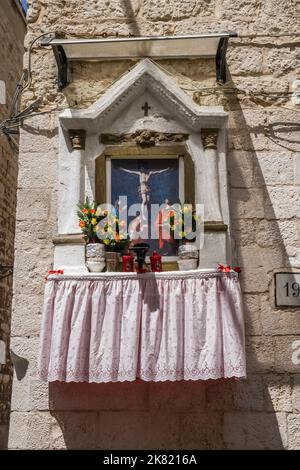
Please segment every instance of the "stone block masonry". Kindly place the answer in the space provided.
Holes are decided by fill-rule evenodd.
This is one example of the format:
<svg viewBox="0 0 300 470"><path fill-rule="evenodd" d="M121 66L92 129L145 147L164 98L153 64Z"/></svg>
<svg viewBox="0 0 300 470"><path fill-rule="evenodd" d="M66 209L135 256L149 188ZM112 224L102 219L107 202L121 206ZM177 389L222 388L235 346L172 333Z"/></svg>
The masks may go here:
<svg viewBox="0 0 300 470"><path fill-rule="evenodd" d="M0 367L0 449L7 447L8 431L10 408L12 376L12 366L9 354L12 284L12 277L8 270L1 268L13 266L14 256L14 241L18 160L18 158L5 137L0 134L0 343L1 354ZM22 59L24 51L23 43L26 30L25 20L18 1L4 0L0 2L0 85L1 89L0 110L0 122L8 117L9 110L16 85L21 76L22 68Z"/></svg>
<svg viewBox="0 0 300 470"><path fill-rule="evenodd" d="M110 36L188 34L229 30L238 31L239 37L230 41L228 53L229 82L223 87L216 86L213 60L166 60L158 62L199 105L222 105L229 114L227 155L230 187L229 195L235 263L242 267L241 282L244 296L247 343L248 378L244 381L223 381L168 383L65 384L61 383L43 384L36 377L36 366L39 325L43 300L43 276L53 261L52 236L56 234L57 162L58 157L57 114L65 107L85 108L101 96L109 86L134 64L130 61L73 63L72 82L63 92L57 92L55 63L51 50L35 48L32 55L33 73L32 87L24 94L23 107L37 98L41 99L40 111L49 112L26 121L22 127L18 195L12 343L13 352L20 358L14 380L9 445L11 449L116 448L155 448L300 449L300 392L300 365L292 361L295 341L300 341L300 310L275 309L272 279L275 270L300 270L300 201L299 154L300 110L291 100L293 82L300 77L299 38L300 16L296 1L211 0L199 1L192 0L163 2L159 0L90 0L86 2L51 0L31 0L28 15L29 28L25 41L26 49L32 39L47 31L62 33L68 38L94 38L106 33Z"/></svg>

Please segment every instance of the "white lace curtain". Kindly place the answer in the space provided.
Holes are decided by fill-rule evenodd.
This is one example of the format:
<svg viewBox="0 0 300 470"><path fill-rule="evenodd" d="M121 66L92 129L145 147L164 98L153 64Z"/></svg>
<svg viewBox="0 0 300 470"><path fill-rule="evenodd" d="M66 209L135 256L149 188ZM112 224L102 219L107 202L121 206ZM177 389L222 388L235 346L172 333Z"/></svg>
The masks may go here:
<svg viewBox="0 0 300 470"><path fill-rule="evenodd" d="M39 375L45 381L87 382L132 381L138 378L148 381L200 380L235 377L245 377L244 325L238 276L232 273L204 273L194 271L185 273L135 274L102 275L86 277L50 276L45 286L45 299L40 342Z"/></svg>

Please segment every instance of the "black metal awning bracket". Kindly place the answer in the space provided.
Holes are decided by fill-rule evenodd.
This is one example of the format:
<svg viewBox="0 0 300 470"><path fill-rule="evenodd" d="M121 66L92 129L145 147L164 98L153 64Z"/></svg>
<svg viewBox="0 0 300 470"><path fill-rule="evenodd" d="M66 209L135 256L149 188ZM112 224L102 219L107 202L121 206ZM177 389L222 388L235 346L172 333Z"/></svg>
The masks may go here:
<svg viewBox="0 0 300 470"><path fill-rule="evenodd" d="M216 77L217 83L221 84L222 85L226 83L227 79L227 67L226 56L229 38L234 38L239 36L236 32L229 32L227 37L223 37L220 39L216 54Z"/></svg>
<svg viewBox="0 0 300 470"><path fill-rule="evenodd" d="M69 83L70 82L69 77L69 73L68 60L64 50L62 46L60 45L52 45L53 51L57 65L58 73L58 86L59 90L60 90L66 87Z"/></svg>
<svg viewBox="0 0 300 470"><path fill-rule="evenodd" d="M216 54L216 79L217 83L221 84L225 84L227 79L227 74L226 67L227 69L226 58L226 53L228 45L228 39L229 38L225 37L220 39Z"/></svg>

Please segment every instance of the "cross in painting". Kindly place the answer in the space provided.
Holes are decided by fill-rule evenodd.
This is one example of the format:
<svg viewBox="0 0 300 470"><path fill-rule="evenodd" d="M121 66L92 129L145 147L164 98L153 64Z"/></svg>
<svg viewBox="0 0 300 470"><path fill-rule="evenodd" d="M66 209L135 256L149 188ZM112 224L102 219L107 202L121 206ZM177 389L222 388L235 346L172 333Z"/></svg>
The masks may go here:
<svg viewBox="0 0 300 470"><path fill-rule="evenodd" d="M148 104L148 102L145 102L145 103L142 107L141 109L144 110L144 116L148 116L148 112L151 108Z"/></svg>

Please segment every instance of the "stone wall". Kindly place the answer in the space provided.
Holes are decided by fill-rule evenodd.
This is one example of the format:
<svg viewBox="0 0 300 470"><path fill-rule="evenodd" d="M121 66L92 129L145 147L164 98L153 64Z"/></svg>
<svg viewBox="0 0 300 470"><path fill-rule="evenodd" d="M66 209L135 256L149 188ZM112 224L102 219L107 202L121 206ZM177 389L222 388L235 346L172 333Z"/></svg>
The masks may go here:
<svg viewBox="0 0 300 470"><path fill-rule="evenodd" d="M242 267L241 280L245 306L248 378L244 381L219 381L175 383L72 384L54 383L49 387L35 377L40 318L43 300L44 274L52 266L52 238L56 230L57 115L65 106L85 107L96 99L132 65L131 61L73 65L73 83L61 93L56 89L56 71L52 51L35 49L33 55L33 80L31 89L24 95L24 105L39 97L43 101L40 110L49 112L24 122L21 137L16 244L16 258L12 347L18 358L14 382L9 446L13 448L236 448L300 449L300 366L292 362L293 344L300 334L300 310L274 309L274 271L300 270L300 234L299 109L293 104L291 91L294 80L299 77L299 41L300 9L297 0L171 0L167 3L156 0L90 0L83 3L73 0L66 2L33 0L28 14L29 26L26 44L43 32L56 31L69 37L98 37L105 32L110 35L188 34L214 31L233 30L239 32L239 38L230 40L228 63L231 80L224 87L216 85L212 61L162 61L158 63L176 79L179 85L201 105L222 104L229 113L228 157L231 213L236 263Z"/></svg>
<svg viewBox="0 0 300 470"><path fill-rule="evenodd" d="M1 267L13 266L16 199L17 181L17 155L9 144L5 136L0 135L0 334L1 350L4 354L0 361L0 449L7 447L8 427L9 420L12 374L12 367L9 355L10 327L12 286L12 277L7 269L1 269ZM25 20L20 6L17 1L3 0L0 4L0 80L6 85L2 85L3 91L3 99L0 103L0 122L8 117L12 98L14 94L16 85L21 76L22 68L22 59L24 51L23 43L26 30Z"/></svg>

